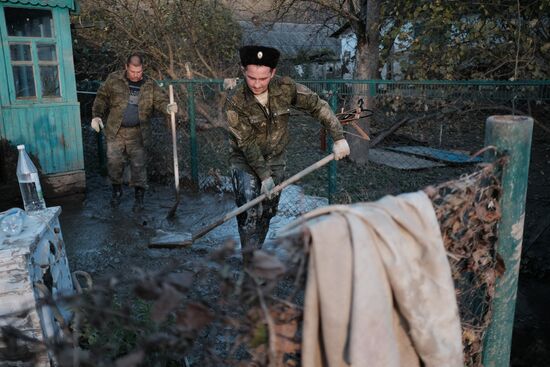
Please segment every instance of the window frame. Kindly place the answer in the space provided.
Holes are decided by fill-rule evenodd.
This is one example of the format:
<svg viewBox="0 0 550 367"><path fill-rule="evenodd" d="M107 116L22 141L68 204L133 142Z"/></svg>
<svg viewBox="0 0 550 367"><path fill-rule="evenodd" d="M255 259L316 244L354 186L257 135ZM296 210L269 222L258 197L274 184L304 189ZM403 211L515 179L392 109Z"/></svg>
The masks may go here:
<svg viewBox="0 0 550 367"><path fill-rule="evenodd" d="M18 100L35 100L37 97L37 89L35 73L35 67L33 61L32 48L32 44L29 42L8 42L9 51L10 57L8 71L12 73L13 82L14 88L14 97ZM15 87L15 79L13 70L14 66L30 66L32 70L33 81L34 85L33 84L35 96L21 97L17 97L17 93ZM30 60L12 60L11 55L11 45L22 45L29 46L30 56Z"/></svg>
<svg viewBox="0 0 550 367"><path fill-rule="evenodd" d="M5 40L3 40L4 50L4 57L6 61L6 72L9 86L11 102L15 104L27 104L30 102L64 102L63 79L61 60L59 46L60 40L58 39L59 29L59 24L55 8L30 7L11 5L2 7L0 16L2 17L1 25ZM7 31L8 27L4 8L15 8L22 11L29 10L42 10L47 11L51 14L52 20L52 37L13 36L9 36ZM15 87L15 81L13 71L13 65L30 65L32 62L33 75L35 91L36 96L28 97L17 97ZM40 66L53 66L57 66L57 79L59 87L59 96L44 96L43 92ZM14 44L26 44L30 45L31 51L31 61L13 61L11 57L10 45ZM42 61L38 59L38 45L52 45L55 47L56 61Z"/></svg>

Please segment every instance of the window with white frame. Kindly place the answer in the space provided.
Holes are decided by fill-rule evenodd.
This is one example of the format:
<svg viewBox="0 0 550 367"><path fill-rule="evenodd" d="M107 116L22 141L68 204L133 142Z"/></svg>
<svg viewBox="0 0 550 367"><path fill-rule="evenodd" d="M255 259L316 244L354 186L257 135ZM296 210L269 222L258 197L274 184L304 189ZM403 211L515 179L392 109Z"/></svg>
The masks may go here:
<svg viewBox="0 0 550 367"><path fill-rule="evenodd" d="M4 9L8 38L10 59L13 77L13 81L16 99L60 98L59 66L52 14L50 10L5 7Z"/></svg>

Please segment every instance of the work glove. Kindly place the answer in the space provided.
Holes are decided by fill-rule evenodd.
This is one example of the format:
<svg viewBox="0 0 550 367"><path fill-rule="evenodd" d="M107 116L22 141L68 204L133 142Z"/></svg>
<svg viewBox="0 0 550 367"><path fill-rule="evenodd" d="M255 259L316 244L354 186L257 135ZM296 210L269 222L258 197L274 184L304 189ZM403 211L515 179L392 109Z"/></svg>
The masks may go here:
<svg viewBox="0 0 550 367"><path fill-rule="evenodd" d="M350 153L350 148L346 140L347 139L341 139L334 142L332 150L335 156L335 160L339 160L349 155Z"/></svg>
<svg viewBox="0 0 550 367"><path fill-rule="evenodd" d="M272 193L273 188L274 190L275 185L274 181L272 177L268 177L270 178L264 179L261 183L261 194L266 194L266 195L268 199L273 199L271 198L275 197L275 193Z"/></svg>
<svg viewBox="0 0 550 367"><path fill-rule="evenodd" d="M234 88L236 86L239 79L237 78L225 78L223 81L223 89L226 90L230 90Z"/></svg>
<svg viewBox="0 0 550 367"><path fill-rule="evenodd" d="M101 132L99 131L104 128L104 125L101 118L97 117L96 117L91 120L91 126L97 133Z"/></svg>
<svg viewBox="0 0 550 367"><path fill-rule="evenodd" d="M167 114L169 114L174 113L174 114L178 112L178 107L176 102L171 103L167 104L166 110Z"/></svg>

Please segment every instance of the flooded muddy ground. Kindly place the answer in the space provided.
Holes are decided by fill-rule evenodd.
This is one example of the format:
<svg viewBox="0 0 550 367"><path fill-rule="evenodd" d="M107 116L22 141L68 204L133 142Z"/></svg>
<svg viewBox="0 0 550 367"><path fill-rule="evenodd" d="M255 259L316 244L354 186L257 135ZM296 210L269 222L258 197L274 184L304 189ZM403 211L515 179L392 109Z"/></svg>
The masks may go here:
<svg viewBox="0 0 550 367"><path fill-rule="evenodd" d="M89 179L86 199L80 202L71 201L62 203L61 225L69 259L71 270L85 270L95 277L105 276L123 269L130 271L133 266L146 270L160 269L170 263L184 266L209 252L217 250L227 239L239 243L236 219L231 219L196 241L188 248L164 249L148 248L150 239L160 233L192 233L214 222L235 208L233 193L225 191L195 194L183 191L176 215L173 219L166 219L166 215L175 202L175 194L169 186L151 184L145 198L145 210L137 214L132 212L133 199L133 189L125 187L121 206L112 209L109 202L111 193L110 186L107 179L100 176L94 176ZM299 215L327 203L325 198L306 196L299 186L292 185L283 191L277 216L272 219L268 239L276 236L277 230L289 223ZM235 254L235 262L240 263L240 255Z"/></svg>
<svg viewBox="0 0 550 367"><path fill-rule="evenodd" d="M114 277L118 280L117 292L122 300L131 297L136 276L142 273L152 273L169 269L176 272L191 272L197 277L195 285L187 296L197 301L206 299L213 303L218 298L221 285L215 276L204 269L213 254L220 251L228 241L235 242L236 250L223 260L234 278L241 276L243 272L236 218L229 220L193 243L191 247L170 249L148 249L149 240L160 231L177 234L194 232L218 219L236 207L232 192L204 192L197 194L183 192L174 220L167 220L166 215L174 203L175 195L172 187L152 183L145 197L145 210L138 214L132 213L133 189L124 186L124 195L120 207L113 209L110 205L111 190L107 179L93 174L88 181L86 200L78 202L73 201L62 203L61 226L71 271L82 270L88 272L99 285ZM271 240L277 235L277 231L294 220L301 214L328 203L325 198L306 196L300 186L292 185L282 191L278 214L272 220L264 249L274 252L280 251ZM223 359L230 354L235 358L251 358L246 352L242 351L236 357L231 352L235 342L235 330L228 331L216 324L198 338L187 357L192 366L204 365L208 349L214 348L216 355Z"/></svg>

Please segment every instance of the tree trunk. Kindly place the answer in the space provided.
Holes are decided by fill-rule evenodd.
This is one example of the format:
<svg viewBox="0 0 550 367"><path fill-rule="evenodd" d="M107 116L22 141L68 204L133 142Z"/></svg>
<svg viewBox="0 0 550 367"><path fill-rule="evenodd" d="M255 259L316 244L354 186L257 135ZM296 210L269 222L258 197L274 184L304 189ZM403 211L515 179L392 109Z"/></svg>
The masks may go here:
<svg viewBox="0 0 550 367"><path fill-rule="evenodd" d="M357 39L355 69L354 79L371 80L379 79L379 53L380 31L380 16L381 0L362 0L361 15L362 21L356 22L353 26ZM357 163L366 163L368 160L368 142L356 136L349 135L349 142L351 150L350 159ZM358 99L363 98L367 102L366 107L372 110L375 106L374 99L375 91L375 84L367 86L366 95L364 89L354 91L354 105L356 105ZM360 127L369 132L369 124L367 119L359 122ZM362 86L356 84L354 89Z"/></svg>

